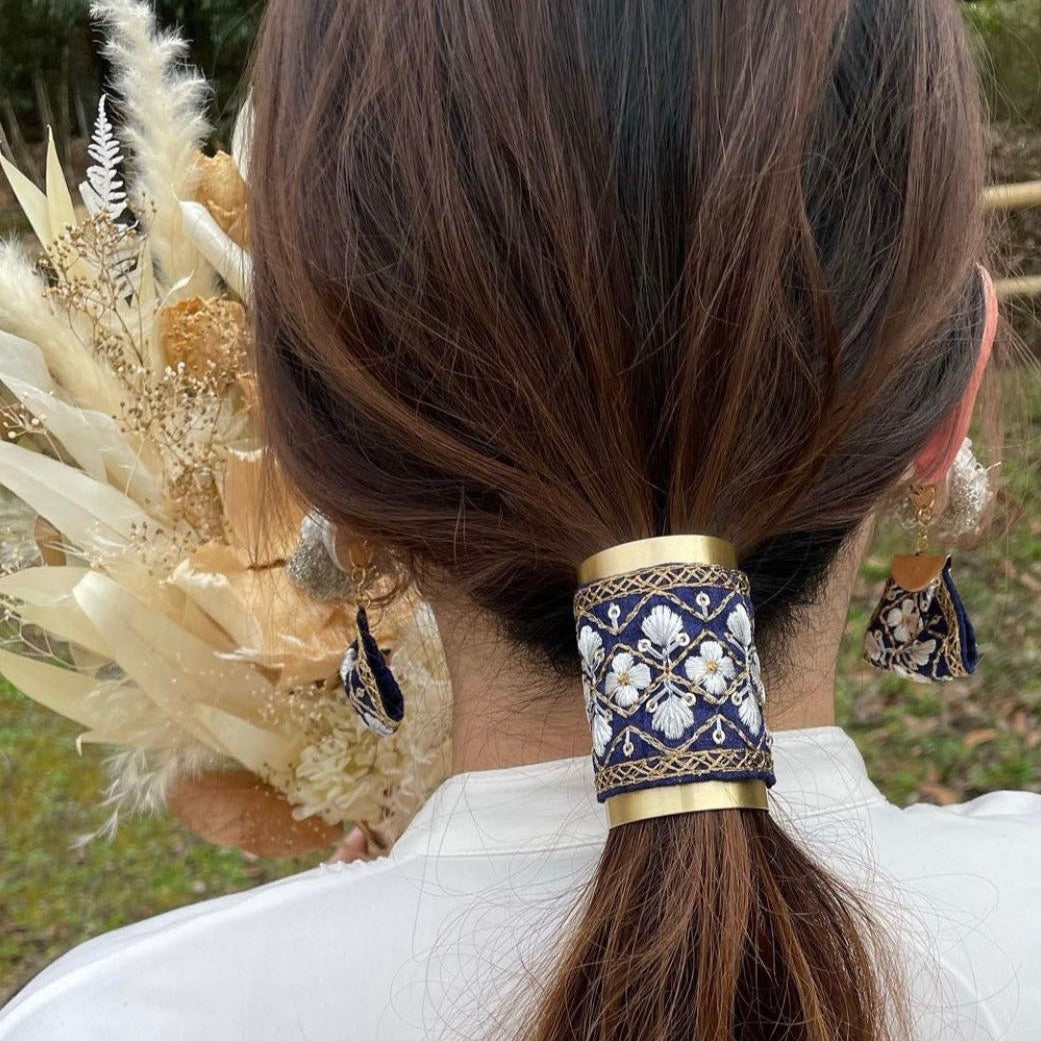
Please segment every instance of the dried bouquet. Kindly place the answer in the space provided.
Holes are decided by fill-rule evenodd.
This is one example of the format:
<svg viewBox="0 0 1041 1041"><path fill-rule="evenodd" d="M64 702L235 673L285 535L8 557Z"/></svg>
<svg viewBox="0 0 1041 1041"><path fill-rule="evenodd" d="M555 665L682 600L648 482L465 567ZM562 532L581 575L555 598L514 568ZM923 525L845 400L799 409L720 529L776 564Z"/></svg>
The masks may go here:
<svg viewBox="0 0 1041 1041"><path fill-rule="evenodd" d="M170 809L207 838L264 855L288 855L335 842L345 824L361 822L393 839L446 771L448 687L430 611L410 595L387 607L378 631L393 650L395 672L409 688L410 717L393 738L379 739L366 730L344 698L337 674L349 630L350 603L310 598L286 572L303 514L266 464L254 382L249 365L247 192L242 128L230 154L204 158L206 82L184 66L184 42L157 29L150 5L140 0L99 0L91 10L105 31L116 103L102 98L89 151L92 164L75 202L50 142L43 191L5 160L1 165L42 249L35 258L14 241L0 245L0 482L32 518L32 553L6 556L0 577L0 602L6 625L0 672L23 693L86 728L79 741L111 748L110 828L121 813Z"/></svg>

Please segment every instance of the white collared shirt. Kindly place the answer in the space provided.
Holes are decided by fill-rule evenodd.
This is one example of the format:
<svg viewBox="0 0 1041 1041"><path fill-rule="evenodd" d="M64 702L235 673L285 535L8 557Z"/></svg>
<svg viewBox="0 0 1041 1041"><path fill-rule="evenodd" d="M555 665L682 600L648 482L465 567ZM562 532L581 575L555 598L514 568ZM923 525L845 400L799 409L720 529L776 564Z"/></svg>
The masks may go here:
<svg viewBox="0 0 1041 1041"><path fill-rule="evenodd" d="M0 1013L0 1041L407 1041L507 1037L506 1019L535 992L584 883L591 877L606 833L603 812L594 800L587 758L454 776L435 793L387 858L370 863L324 867L247 892L187 907L102 936L75 949L46 970ZM903 956L919 1041L1039 1041L1041 1037L1041 795L997 792L961 806L894 808L876 790L852 741L837 727L777 733L772 811L837 874L866 893Z"/></svg>

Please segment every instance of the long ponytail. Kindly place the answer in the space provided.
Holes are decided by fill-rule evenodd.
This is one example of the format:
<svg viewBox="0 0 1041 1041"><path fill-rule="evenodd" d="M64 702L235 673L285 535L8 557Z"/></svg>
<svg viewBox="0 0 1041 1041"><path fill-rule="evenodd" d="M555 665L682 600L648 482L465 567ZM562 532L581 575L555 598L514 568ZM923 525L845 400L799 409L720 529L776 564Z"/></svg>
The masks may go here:
<svg viewBox="0 0 1041 1041"><path fill-rule="evenodd" d="M611 830L581 918L567 940L555 976L522 1033L524 1041L622 1041L882 1041L901 1017L899 977L889 969L890 951L864 904L806 855L767 814L752 811L730 810L671 816Z"/></svg>
<svg viewBox="0 0 1041 1041"><path fill-rule="evenodd" d="M513 0L269 0L254 70L255 137L251 173L257 365L269 436L282 468L304 497L340 526L390 547L424 587L448 586L496 619L511 639L572 679L577 671L571 607L577 563L607 545L669 533L708 532L734 542L750 585L766 669L782 661L801 605L813 600L840 547L894 485L964 391L976 356L975 280L982 139L974 73L955 5L948 0ZM895 1031L884 1007L893 1000L869 913L765 814L726 810L635 823L612 831L582 914L528 1019L523 1041L877 1041Z"/></svg>

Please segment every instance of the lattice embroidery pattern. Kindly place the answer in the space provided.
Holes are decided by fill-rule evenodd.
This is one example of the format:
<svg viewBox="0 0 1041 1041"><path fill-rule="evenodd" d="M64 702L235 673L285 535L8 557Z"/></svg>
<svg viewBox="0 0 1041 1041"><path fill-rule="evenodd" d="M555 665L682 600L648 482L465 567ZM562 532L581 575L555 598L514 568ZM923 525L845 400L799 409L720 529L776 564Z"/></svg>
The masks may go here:
<svg viewBox="0 0 1041 1041"><path fill-rule="evenodd" d="M708 565L670 565L607 578L580 588L575 597L576 624L587 711L592 730L599 799L624 791L696 780L757 778L772 783L771 739L763 720L764 691L755 644L747 578L738 570Z"/></svg>
<svg viewBox="0 0 1041 1041"><path fill-rule="evenodd" d="M720 776L751 772L764 775L772 772L772 758L768 747L758 749L709 749L687 752L673 752L665 756L623 761L604 767L596 773L596 792L612 793L653 786L678 776L698 776L705 775Z"/></svg>
<svg viewBox="0 0 1041 1041"><path fill-rule="evenodd" d="M866 631L864 645L865 658L878 668L890 670L918 682L941 682L967 676L974 670L977 658L974 632L954 587L948 564L941 575L924 592L907 591L891 578L887 583Z"/></svg>

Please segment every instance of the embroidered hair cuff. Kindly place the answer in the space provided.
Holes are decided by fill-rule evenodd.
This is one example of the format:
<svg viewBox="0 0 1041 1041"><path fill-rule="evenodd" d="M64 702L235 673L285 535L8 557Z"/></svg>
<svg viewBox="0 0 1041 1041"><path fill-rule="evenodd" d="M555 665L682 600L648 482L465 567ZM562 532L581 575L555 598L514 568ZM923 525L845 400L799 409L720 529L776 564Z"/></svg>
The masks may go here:
<svg viewBox="0 0 1041 1041"><path fill-rule="evenodd" d="M733 808L766 809L766 788L774 783L770 735L762 718L765 700L747 578L738 568L731 544L703 536L678 536L632 542L594 555L581 565L574 608L587 714L592 731L597 800L607 803L611 826L669 814Z"/></svg>

